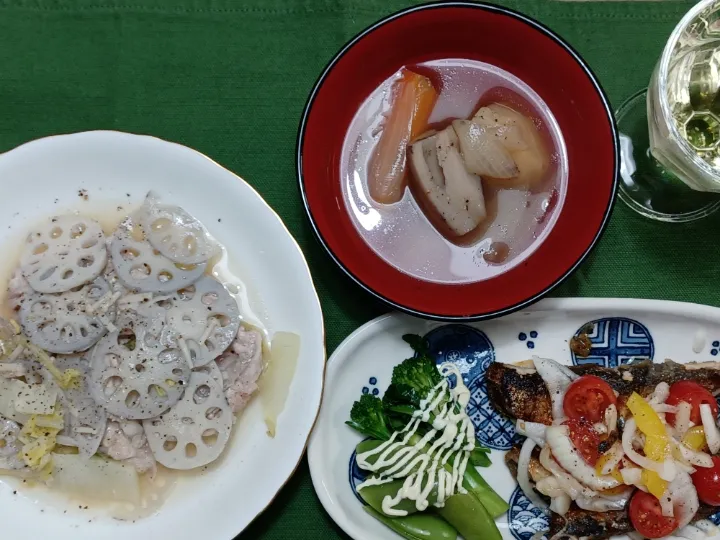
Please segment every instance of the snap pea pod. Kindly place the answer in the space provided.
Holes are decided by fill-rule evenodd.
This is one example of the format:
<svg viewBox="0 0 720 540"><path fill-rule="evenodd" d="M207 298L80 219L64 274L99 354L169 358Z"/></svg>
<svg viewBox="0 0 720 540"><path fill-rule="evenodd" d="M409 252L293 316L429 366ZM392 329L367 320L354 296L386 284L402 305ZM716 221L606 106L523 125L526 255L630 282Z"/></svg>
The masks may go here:
<svg viewBox="0 0 720 540"><path fill-rule="evenodd" d="M476 497L470 493L462 494L458 493L447 499L443 507L432 509L455 528L465 540L501 540L502 536L492 517Z"/></svg>
<svg viewBox="0 0 720 540"><path fill-rule="evenodd" d="M429 508L440 516L467 540L493 540L502 538L493 520L480 502L470 493L457 493L448 498L442 507L431 506L437 501L437 483L428 497ZM382 502L386 496L394 497L402 487L404 480L395 480L384 484L373 485L362 488L358 492L365 502L377 512L388 519L397 519L385 514L382 508ZM407 517L423 514L418 512L414 500L402 499L399 503L393 506L394 509L408 512Z"/></svg>
<svg viewBox="0 0 720 540"><path fill-rule="evenodd" d="M379 512L370 506L365 506L364 510L391 529L403 537L409 540L457 540L457 533L455 529L440 517L432 513L422 513L399 517L391 518Z"/></svg>
<svg viewBox="0 0 720 540"><path fill-rule="evenodd" d="M467 540L493 540L502 538L490 514L476 496L469 492L465 493L456 493L446 499L443 507L434 507L437 501L438 491L436 482L427 498L430 508L442 517L459 532ZM404 479L398 479L387 483L363 487L358 492L365 502L378 512L385 515L382 508L382 503L385 497L395 497L403 485ZM401 499L393 508L413 515L418 511L414 500ZM369 440L361 442L356 449L359 453L377 448L382 442ZM374 463L373 455L367 460Z"/></svg>
<svg viewBox="0 0 720 540"><path fill-rule="evenodd" d="M363 500L378 511L384 513L382 509L382 502L386 496L395 497L398 492L403 486L403 480L395 480L384 484L366 486L358 491ZM408 499L403 499L392 508L413 514L418 512L415 501ZM437 501L437 486L436 484L427 498L430 507Z"/></svg>
<svg viewBox="0 0 720 540"><path fill-rule="evenodd" d="M473 466L467 466L463 480L463 487L473 494L480 501L492 518L498 517L507 512L508 508L507 504L489 485ZM384 442L370 439L360 442L355 449L358 455L375 449ZM451 471L453 462L456 457L454 456L450 462L445 465L446 470ZM415 435L409 442L411 445L420 440L419 436ZM372 456L367 460L372 464L376 461L378 456Z"/></svg>
<svg viewBox="0 0 720 540"><path fill-rule="evenodd" d="M500 497L473 466L467 466L463 480L463 487L473 494L480 501L492 518L496 518L504 514L508 511L509 507L505 500Z"/></svg>

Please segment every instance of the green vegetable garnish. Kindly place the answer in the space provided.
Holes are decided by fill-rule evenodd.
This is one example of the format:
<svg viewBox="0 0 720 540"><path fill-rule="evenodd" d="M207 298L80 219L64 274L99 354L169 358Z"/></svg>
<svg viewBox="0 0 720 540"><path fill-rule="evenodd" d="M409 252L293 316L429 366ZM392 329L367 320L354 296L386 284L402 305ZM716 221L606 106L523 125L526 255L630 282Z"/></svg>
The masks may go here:
<svg viewBox="0 0 720 540"><path fill-rule="evenodd" d="M378 398L369 394L363 394L360 399L353 404L350 416L351 420L345 423L360 433L382 441L387 440L392 436L387 424L382 401Z"/></svg>
<svg viewBox="0 0 720 540"><path fill-rule="evenodd" d="M354 404L347 424L359 432L373 439L361 442L357 449L358 455L371 450L391 438L394 432L401 431L423 407L432 392L443 396L432 411L428 411L420 425L414 426L412 434L403 445L392 451L390 455L416 445L433 427L433 422L445 409L452 398L444 390L441 395L434 390L444 379L430 353L427 341L416 335L406 335L402 337L413 349L416 355L398 364L393 370L391 381L382 399L365 393ZM506 512L508 507L505 501L496 494L474 467L486 467L490 465L489 449L476 444L469 456L470 465L466 468L462 483L467 492L457 493L448 498L442 508L430 507L428 511L441 516L458 530L470 538L500 538L499 532L492 519ZM401 522L382 514L380 503L385 496L397 491L402 482L393 479L392 483L360 489L371 489L366 495L373 508L372 514L407 538L414 538L413 532L397 530ZM443 466L450 472L457 459L463 459L462 449L450 455ZM430 452L431 442L418 450L425 453ZM460 413L460 405L455 402L455 413ZM368 456L368 462L373 463L377 456ZM396 437L393 441L400 442L403 437Z"/></svg>

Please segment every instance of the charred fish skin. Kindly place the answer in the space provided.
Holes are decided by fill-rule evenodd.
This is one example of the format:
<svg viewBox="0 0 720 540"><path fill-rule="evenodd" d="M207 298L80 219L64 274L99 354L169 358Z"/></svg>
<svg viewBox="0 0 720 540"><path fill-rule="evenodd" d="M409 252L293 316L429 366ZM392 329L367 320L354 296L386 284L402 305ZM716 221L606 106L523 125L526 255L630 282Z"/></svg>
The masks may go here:
<svg viewBox="0 0 720 540"><path fill-rule="evenodd" d="M625 401L634 391L643 396L648 396L659 382L673 383L684 380L691 380L704 386L713 394L720 392L720 363L713 362L681 364L668 360L662 363L652 363L648 359L613 368L607 368L591 364L570 367L571 370L579 375L594 375L606 381L618 394L619 417L626 417ZM552 424L551 403L549 393L540 375L530 367L521 367L495 362L490 365L486 374L488 393L491 402L497 411L511 418L542 423L548 425Z"/></svg>
<svg viewBox="0 0 720 540"><path fill-rule="evenodd" d="M665 362L652 364L652 368L648 382L653 387L659 383L664 381L671 385L675 382L690 380L702 385L712 393L717 394L720 389L720 362L694 362L683 364L676 363L666 358Z"/></svg>
<svg viewBox="0 0 720 540"><path fill-rule="evenodd" d="M512 419L520 419L542 423L548 425L552 423L551 403L549 393L540 375L536 372L523 369L517 369L511 365L495 362L490 364L486 374L486 380L488 395L491 403L497 411Z"/></svg>
<svg viewBox="0 0 720 540"><path fill-rule="evenodd" d="M591 512L580 509L573 505L563 517L555 513L551 514L550 528L548 538L590 538L598 540L608 539L613 536L626 534L634 530L626 511Z"/></svg>

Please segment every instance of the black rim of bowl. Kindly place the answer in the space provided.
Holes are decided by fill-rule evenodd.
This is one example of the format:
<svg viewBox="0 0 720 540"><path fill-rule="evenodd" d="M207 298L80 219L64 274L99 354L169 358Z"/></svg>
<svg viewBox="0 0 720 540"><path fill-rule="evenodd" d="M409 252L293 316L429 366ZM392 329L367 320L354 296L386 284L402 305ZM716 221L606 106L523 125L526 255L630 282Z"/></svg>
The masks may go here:
<svg viewBox="0 0 720 540"><path fill-rule="evenodd" d="M306 102L300 124L296 144L296 162L298 185L304 208L316 237L325 250L337 265L356 283L366 291L386 304L400 311L422 318L447 322L467 322L491 319L517 311L538 301L558 286L570 276L587 257L599 240L607 226L615 202L620 162L620 152L617 125L607 96L594 73L576 50L562 38L543 24L530 17L510 8L479 2L455 1L451 2L432 2L401 10L383 18L360 32L343 46L332 58L318 77ZM611 193L601 224L592 241L576 261L556 280L547 287L529 298L507 307L489 312L466 315L440 315L422 311L400 304L372 289L346 267L329 246L317 226L305 192L305 181L302 169L302 147L307 120L318 92L328 75L345 53L359 41L380 27L396 19L411 13L423 10L448 8L449 7L461 7L477 9L507 15L517 19L547 36L566 50L574 59L586 74L602 101L608 117L613 138L614 153L613 182Z"/></svg>

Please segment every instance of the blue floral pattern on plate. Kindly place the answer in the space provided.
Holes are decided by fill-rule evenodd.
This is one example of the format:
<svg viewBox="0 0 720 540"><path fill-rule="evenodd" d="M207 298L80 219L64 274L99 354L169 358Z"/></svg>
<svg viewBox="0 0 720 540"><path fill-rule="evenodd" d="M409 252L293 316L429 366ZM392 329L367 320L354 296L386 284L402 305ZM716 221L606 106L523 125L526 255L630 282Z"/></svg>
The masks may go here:
<svg viewBox="0 0 720 540"><path fill-rule="evenodd" d="M508 450L512 447L515 436L514 423L496 412L489 401L484 374L495 359L495 350L490 340L481 330L465 325L451 324L434 329L425 336L430 352L437 364L451 362L457 366L471 395L467 411L475 427L477 439L485 446L498 450Z"/></svg>
<svg viewBox="0 0 720 540"><path fill-rule="evenodd" d="M628 318L612 317L594 320L584 324L575 334L576 338L584 330L591 326L593 330L587 333L591 345L590 354L586 357L577 356L571 349L572 361L574 365L594 364L605 367L612 368L628 363L635 358L647 358L652 360L654 355L654 345L652 337L649 331L642 323Z"/></svg>
<svg viewBox="0 0 720 540"><path fill-rule="evenodd" d="M516 540L528 540L533 537L536 533L548 530L550 525L548 516L540 509L534 506L518 486L511 496L509 501L508 520L510 531Z"/></svg>
<svg viewBox="0 0 720 540"><path fill-rule="evenodd" d="M530 339L528 341L528 334L524 332L520 332L518 336L519 341L525 342L528 349L532 349L536 346L534 341L538 336L538 332L533 330L529 333Z"/></svg>

